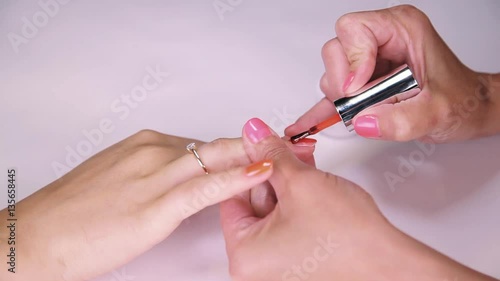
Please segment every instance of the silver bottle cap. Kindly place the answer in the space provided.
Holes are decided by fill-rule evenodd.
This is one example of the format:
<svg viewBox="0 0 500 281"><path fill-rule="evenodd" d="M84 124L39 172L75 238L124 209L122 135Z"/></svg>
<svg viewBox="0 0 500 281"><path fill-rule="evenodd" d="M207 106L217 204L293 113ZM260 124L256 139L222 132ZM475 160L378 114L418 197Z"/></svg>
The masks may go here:
<svg viewBox="0 0 500 281"><path fill-rule="evenodd" d="M339 114L348 130L352 131L354 128L352 121L355 116L366 108L379 104L386 103L395 103L409 98L414 96L420 92L418 83L409 67L406 64L399 67L390 73L384 76L370 82L354 94L354 96L346 97L334 101L334 104Z"/></svg>

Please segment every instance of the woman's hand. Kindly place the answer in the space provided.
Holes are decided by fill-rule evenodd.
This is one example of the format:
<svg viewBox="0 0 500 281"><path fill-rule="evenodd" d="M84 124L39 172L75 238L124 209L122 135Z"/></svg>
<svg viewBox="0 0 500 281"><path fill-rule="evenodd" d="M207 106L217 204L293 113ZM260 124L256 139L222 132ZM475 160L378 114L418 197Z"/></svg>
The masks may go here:
<svg viewBox="0 0 500 281"><path fill-rule="evenodd" d="M500 123L496 121L500 116L500 75L490 75L472 71L459 61L438 34L425 14L411 6L405 5L382 10L352 13L342 16L336 23L337 38L331 40L324 45L322 55L326 70L320 84L326 97L284 131L290 136L305 130L334 114L335 110L332 101L351 94L367 83L371 78L379 76L405 63L410 65L422 90L420 94L408 100L394 104L384 104L365 110L354 119L354 128L359 135L370 138L401 141L420 139L425 141L442 142L470 139L500 132Z"/></svg>
<svg viewBox="0 0 500 281"><path fill-rule="evenodd" d="M186 145L194 140L164 135L147 129L138 133L90 158L69 173L20 202L17 206L18 223L16 244L17 254L21 262L15 274L2 270L0 276L1 280L63 280L67 281L86 280L118 267L144 252L163 240L186 218L207 206L212 205L266 181L272 172L272 161L262 161L252 165L244 150L241 139L221 139L200 147L198 151L210 173L206 175L193 156L186 151ZM305 161L311 161L313 146L293 146L294 151ZM6 232L2 229L0 237L0 252L7 253ZM259 202L256 198L253 203L257 210L269 205L268 201ZM4 209L0 214L0 219L5 220L8 212ZM265 193L266 187L258 189Z"/></svg>
<svg viewBox="0 0 500 281"><path fill-rule="evenodd" d="M253 161L264 159L274 159L273 174L269 180L275 190L278 201L273 211L263 218L256 217L247 196L238 196L221 203L221 218L230 264L230 271L234 281L280 280L287 281L312 280L420 280L494 280L462 266L409 237L396 229L383 216L369 194L355 184L344 179L318 170L299 161L282 140L274 136L268 127L259 119L252 119L244 127L244 143L246 151Z"/></svg>

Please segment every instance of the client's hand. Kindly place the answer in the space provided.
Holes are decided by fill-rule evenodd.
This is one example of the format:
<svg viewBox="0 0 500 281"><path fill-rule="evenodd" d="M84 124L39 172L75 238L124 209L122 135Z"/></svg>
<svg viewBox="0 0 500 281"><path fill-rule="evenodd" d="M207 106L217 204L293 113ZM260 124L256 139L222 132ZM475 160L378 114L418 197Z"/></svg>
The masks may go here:
<svg viewBox="0 0 500 281"><path fill-rule="evenodd" d="M272 172L272 161L261 161L252 165L244 150L241 139L223 139L201 146L198 151L210 173L206 175L193 156L186 151L186 145L194 140L170 136L147 130L138 133L92 157L69 173L30 196L18 204L17 254L21 262L15 275L1 269L0 280L63 280L68 281L87 280L126 263L163 240L186 218L200 210L266 181ZM310 159L314 148L294 146L294 150L305 160ZM7 232L2 229L0 236L0 253L7 253L6 241ZM0 214L0 219L4 222L8 215L5 209Z"/></svg>

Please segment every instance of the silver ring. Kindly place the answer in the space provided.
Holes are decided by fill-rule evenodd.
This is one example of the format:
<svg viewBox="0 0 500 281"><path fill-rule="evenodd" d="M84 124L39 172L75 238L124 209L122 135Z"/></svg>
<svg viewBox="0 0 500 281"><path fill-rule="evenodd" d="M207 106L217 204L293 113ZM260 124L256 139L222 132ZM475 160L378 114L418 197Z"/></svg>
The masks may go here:
<svg viewBox="0 0 500 281"><path fill-rule="evenodd" d="M194 155L197 161L203 170L204 170L205 174L209 174L207 169L203 162L202 161L198 153L197 154L196 145L195 143L191 143L186 146L186 148L187 150Z"/></svg>

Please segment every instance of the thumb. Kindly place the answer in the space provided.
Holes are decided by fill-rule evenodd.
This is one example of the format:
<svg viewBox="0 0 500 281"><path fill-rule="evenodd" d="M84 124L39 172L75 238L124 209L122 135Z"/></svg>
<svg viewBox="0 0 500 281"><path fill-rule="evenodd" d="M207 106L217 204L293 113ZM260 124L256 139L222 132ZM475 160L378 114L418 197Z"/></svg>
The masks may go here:
<svg viewBox="0 0 500 281"><path fill-rule="evenodd" d="M261 120L257 118L254 118L247 121L243 128L243 144L246 152L252 161L260 161L266 159L272 160L274 164L274 176L268 179L275 189L278 200L285 189L288 188L287 179L289 179L301 169L308 166L297 158L291 149L287 146L286 142L282 139Z"/></svg>
<svg viewBox="0 0 500 281"><path fill-rule="evenodd" d="M430 133L428 129L434 127L433 120L437 120L437 116L432 116L433 112L440 112L440 109L432 109L437 105L430 102L430 96L428 91L422 91L420 94L411 99L406 100L395 104L383 104L367 109L356 116L353 122L354 128L358 135L369 138L399 141L407 141L421 138Z"/></svg>

